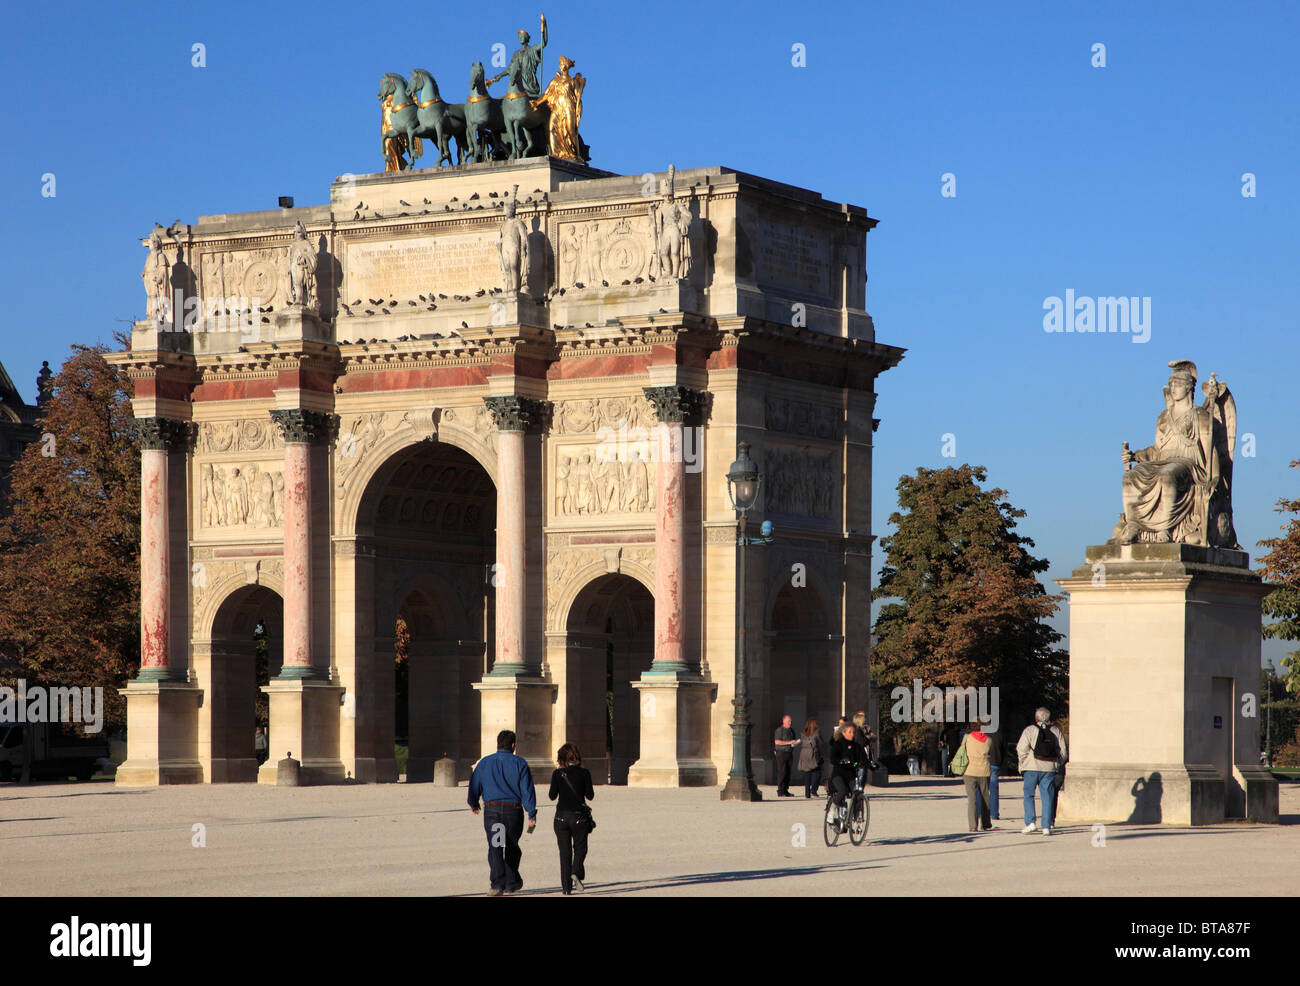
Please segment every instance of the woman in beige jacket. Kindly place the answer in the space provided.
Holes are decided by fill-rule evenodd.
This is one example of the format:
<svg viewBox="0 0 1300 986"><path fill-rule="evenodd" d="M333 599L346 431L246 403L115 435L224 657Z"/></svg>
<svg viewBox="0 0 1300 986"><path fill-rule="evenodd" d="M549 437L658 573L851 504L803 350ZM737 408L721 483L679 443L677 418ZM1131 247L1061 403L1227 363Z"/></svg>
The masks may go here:
<svg viewBox="0 0 1300 986"><path fill-rule="evenodd" d="M967 799L968 826L971 832L979 831L977 824L985 830L990 830L992 826L989 814L990 753L992 746L991 739L974 724L963 740L968 759L968 764L963 774ZM981 796L977 807L977 791Z"/></svg>

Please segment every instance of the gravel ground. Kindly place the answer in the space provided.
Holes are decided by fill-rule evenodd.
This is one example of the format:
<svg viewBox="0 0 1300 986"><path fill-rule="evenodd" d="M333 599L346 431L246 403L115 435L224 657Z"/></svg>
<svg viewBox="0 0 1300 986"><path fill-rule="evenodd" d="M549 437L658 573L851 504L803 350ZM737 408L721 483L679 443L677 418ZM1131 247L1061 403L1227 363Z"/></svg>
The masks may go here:
<svg viewBox="0 0 1300 986"><path fill-rule="evenodd" d="M1001 785L1002 818L993 832L968 834L960 781L901 777L885 789L872 789L871 824L866 845L824 847L820 801L777 799L768 787L762 804L721 803L716 789L656 790L598 786L593 806L598 823L588 859L587 895L746 896L857 894L950 897L963 894L1149 896L1292 895L1300 881L1300 783L1282 784L1283 826L1226 825L1202 828L1070 824L1048 837L1020 834L1020 783L1010 779ZM465 807L465 791L415 784L282 788L238 784L122 790L103 782L0 786L0 891L11 896L473 895L487 890L486 843L481 821ZM524 894L558 895L558 865L550 805L544 805L537 832L523 839Z"/></svg>

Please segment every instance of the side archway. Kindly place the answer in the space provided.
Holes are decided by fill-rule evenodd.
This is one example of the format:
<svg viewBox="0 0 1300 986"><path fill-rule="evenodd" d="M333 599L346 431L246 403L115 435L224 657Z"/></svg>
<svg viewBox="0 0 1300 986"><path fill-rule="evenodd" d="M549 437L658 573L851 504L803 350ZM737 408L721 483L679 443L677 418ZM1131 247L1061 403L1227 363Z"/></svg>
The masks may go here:
<svg viewBox="0 0 1300 986"><path fill-rule="evenodd" d="M846 711L837 707L843 693L840 648L821 595L812 585L795 587L787 581L776 594L770 610L767 638L767 658L761 688L756 689L753 755L773 763L773 736L784 715L791 715L796 733L801 731L808 717L817 716L824 737L829 737L838 716Z"/></svg>
<svg viewBox="0 0 1300 986"><path fill-rule="evenodd" d="M246 584L233 589L214 608L208 639L195 642L194 671L205 698L199 711L199 759L209 782L256 782L259 760L256 745L257 729L267 726L265 698L258 689L281 670L283 658L283 603L281 594L262 584Z"/></svg>
<svg viewBox="0 0 1300 986"><path fill-rule="evenodd" d="M627 784L629 766L640 757L640 716L636 693L630 684L651 667L654 651L654 597L640 580L623 573L604 573L581 585L568 607L563 667L550 669L563 693L564 742L576 743L596 783Z"/></svg>

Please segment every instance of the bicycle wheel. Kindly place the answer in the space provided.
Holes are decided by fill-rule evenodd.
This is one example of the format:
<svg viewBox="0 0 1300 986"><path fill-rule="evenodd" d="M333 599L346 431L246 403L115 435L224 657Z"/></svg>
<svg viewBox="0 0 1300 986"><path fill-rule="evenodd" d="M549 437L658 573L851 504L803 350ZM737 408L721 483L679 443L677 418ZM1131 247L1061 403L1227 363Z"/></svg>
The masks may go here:
<svg viewBox="0 0 1300 986"><path fill-rule="evenodd" d="M860 794L854 801L852 816L849 827L850 840L854 846L860 846L865 840L870 820L869 800L865 794Z"/></svg>
<svg viewBox="0 0 1300 986"><path fill-rule="evenodd" d="M840 834L840 829L837 825L828 820L833 808L833 800L828 797L823 810L823 831L825 843L828 847L833 847L836 843Z"/></svg>

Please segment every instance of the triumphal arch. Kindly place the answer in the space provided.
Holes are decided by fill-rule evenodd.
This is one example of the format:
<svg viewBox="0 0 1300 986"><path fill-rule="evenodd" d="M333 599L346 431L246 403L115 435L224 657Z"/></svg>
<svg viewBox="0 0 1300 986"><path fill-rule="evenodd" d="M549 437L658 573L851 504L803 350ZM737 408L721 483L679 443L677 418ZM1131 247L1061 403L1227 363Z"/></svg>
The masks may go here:
<svg viewBox="0 0 1300 986"><path fill-rule="evenodd" d="M204 217L151 234L145 275L149 316L134 325L130 349L112 357L130 379L142 451L142 671L127 687L129 751L119 784L274 781L276 761L291 753L307 782L396 781L394 648L399 618L408 638L409 780L431 778L437 760L455 760L462 778L503 727L517 730L520 753L541 769L565 740L578 744L597 779L653 786L718 784L730 765L737 619L747 621L755 760L771 752L771 732L782 712L828 716L865 706L869 688L870 487L875 377L901 360L903 350L878 343L865 304L867 211L721 166L620 176L547 154L339 178L325 204ZM748 555L745 613L737 614L738 546L726 475L742 440L764 475L756 518L775 522L775 540ZM254 750L255 629L261 630L269 664L270 761L259 770Z"/></svg>

